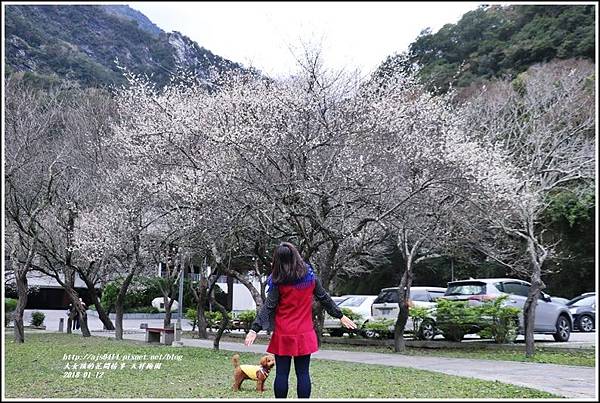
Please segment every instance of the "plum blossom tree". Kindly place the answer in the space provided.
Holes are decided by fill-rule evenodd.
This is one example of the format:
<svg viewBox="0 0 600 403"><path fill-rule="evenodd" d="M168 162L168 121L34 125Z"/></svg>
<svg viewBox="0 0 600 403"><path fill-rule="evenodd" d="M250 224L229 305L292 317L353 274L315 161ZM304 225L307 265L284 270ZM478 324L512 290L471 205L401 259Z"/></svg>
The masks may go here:
<svg viewBox="0 0 600 403"><path fill-rule="evenodd" d="M97 195L103 202L79 212L80 218L74 228L74 242L76 250L91 262L109 258L113 264L113 278L121 279L115 305L116 319L115 318L116 338L122 339L123 330L122 323L125 297L129 286L136 275L142 275L152 267L150 253L155 247L149 234L149 228L168 214L157 210L153 202L158 191L148 186L144 179L152 175L147 166L122 161L121 165L107 171Z"/></svg>
<svg viewBox="0 0 600 403"><path fill-rule="evenodd" d="M170 85L159 91L142 78L130 75L131 86L120 94L119 103L127 117L117 130L130 139L128 153L159 168L160 183L170 187L165 192L176 197L179 209L194 209L207 217L211 211L218 221L203 219L204 228L224 227L229 235L240 234L239 225L248 225L232 218L242 212L252 218L258 228L265 227L268 239L296 239L306 259L310 259L318 250L326 248L329 252L319 253L317 268L326 287L335 275L335 258L342 240L358 232L359 220L364 203L360 200L370 182L357 180L350 171L355 168L368 169L358 164L351 164L353 154L348 142L352 124L344 122L344 116L357 120L359 116L351 114L349 96L358 87L354 77L325 76L316 58L302 69L299 75L283 82L276 82L237 72L224 73L213 78L219 89L214 90L192 77L177 76ZM221 228L204 234L210 238L207 249L213 257L220 256L215 263L227 261L233 244L224 245L221 241L233 238L224 235ZM255 298L260 305L259 292L254 292Z"/></svg>
<svg viewBox="0 0 600 403"><path fill-rule="evenodd" d="M66 100L61 110L62 116L60 131L62 137L61 146L65 151L65 168L61 181L57 183L56 196L52 207L41 223L40 252L42 259L37 268L54 278L64 289L80 320L83 337L90 336L87 326L87 314L74 287L75 278L78 273L88 287L90 295L101 320L107 329L114 329L111 321L101 305L95 290L95 282L104 275L102 261L88 261L78 253L74 245L73 231L81 209L98 203L95 183L101 179L100 166L104 151L101 144L109 129L111 115L112 103L106 94L97 90L84 90L73 89L61 96Z"/></svg>
<svg viewBox="0 0 600 403"><path fill-rule="evenodd" d="M46 93L29 88L17 76L7 78L5 85L6 102L5 113L6 129L5 142L6 158L4 180L5 185L6 243L11 256L10 274L15 278L18 300L14 316L14 334L16 342L23 343L25 338L23 324L23 313L26 306L28 293L27 274L39 258L40 242L40 223L55 199L57 186L64 172L66 165L66 152L60 145L62 139L59 130L62 119L62 102L57 91Z"/></svg>
<svg viewBox="0 0 600 403"><path fill-rule="evenodd" d="M163 217L149 227L150 235L154 242L152 255L157 263L165 264L166 278L160 280L166 309L165 325L170 321L170 308L176 284L189 262L200 253L210 256L221 234L213 228L227 228L225 222L212 222L216 215L223 212L221 199L228 186L228 179L224 173L221 145L207 134L209 121L205 115L214 107L211 87L197 77L184 72L174 75L170 84L161 89L155 88L148 78L125 72L129 85L116 93L120 116L119 124L115 128L116 138L121 148L121 157L141 166L152 167L138 179L149 189L156 190L148 215ZM193 289L197 297L200 322L203 322L205 298L210 298L210 282L200 280ZM171 256L164 256L165 251L172 251Z"/></svg>
<svg viewBox="0 0 600 403"><path fill-rule="evenodd" d="M451 93L437 97L429 93L411 75L388 70L366 82L358 75L326 71L318 52L301 59L298 73L278 81L239 72L218 73L205 82L191 75L177 74L168 86L158 91L147 79L128 73L130 85L117 94L121 120L115 131L125 160L152 169L142 180L149 189L160 189L155 207L168 214L203 242L200 248L214 267L247 283L244 271L233 270L227 262L253 254L268 272L268 247L284 239L298 244L305 259L314 264L326 288L343 271L360 272L365 267L358 262L393 229L405 264L400 290L401 300L407 305L414 265L423 259L456 250L460 235L474 231L463 223L476 222L481 228L481 217L519 237L518 232L506 230L525 211L530 211L527 222L539 212L540 194L531 191L534 175L544 175L537 186L545 192L576 179L590 178L589 173L557 166L569 158L589 165L589 139L579 133L587 131L591 120L582 111L560 107L559 98L566 92L575 102L590 101L581 91L574 91L576 79L561 79L554 90L540 81L520 80L514 87L498 84L476 101L457 108ZM528 235L538 266L544 255L539 238ZM407 309L399 310L396 349L402 349L402 332ZM566 157L546 157L563 149L568 142L581 150ZM258 306L264 294L249 286ZM522 162L535 160L544 166L535 170ZM186 235L180 231L176 238L185 243ZM466 208L458 200L472 202ZM541 148L546 153L536 157Z"/></svg>
<svg viewBox="0 0 600 403"><path fill-rule="evenodd" d="M480 214L488 220L490 227L520 242L528 257L528 265L512 265L518 272L529 277L531 285L524 309L526 356L532 356L535 350L533 334L536 308L540 294L545 286L543 281L544 263L555 255L553 246L558 241L549 237L541 219L553 193L562 189L573 191L592 184L595 178L595 132L593 66L585 61L565 61L533 66L512 82L501 81L484 88L476 99L464 104L464 137L448 152L469 165L468 173L481 192L473 196L474 204L478 206ZM555 338L562 341L567 336L570 325L568 318L559 318Z"/></svg>
<svg viewBox="0 0 600 403"><path fill-rule="evenodd" d="M11 156L14 163L26 156L26 152L33 153L28 157L35 167L35 159L42 161L42 156L54 155L54 161L45 161L52 170L51 181L52 197L43 209L36 213L35 231L30 227L29 235L36 245L37 257L28 263L29 268L44 272L53 277L62 285L81 319L83 336L89 335L85 318L85 311L79 301L79 297L74 288L75 274L79 273L89 287L92 300L96 305L101 319L109 329L113 325L97 300L94 285L101 275L100 265L83 260L72 248L72 229L77 217L78 208L94 200L92 185L97 177L98 163L103 151L98 147L98 141L103 135L108 125L111 104L105 93L97 90L81 90L75 87L61 86L44 93L14 82L19 79L14 77L8 87L17 108L27 108L28 113L41 113L40 118L51 112L54 121L46 128L32 116L27 117L30 127L35 129L34 135L30 136L22 130L22 138L12 140L17 131L9 133L9 144L16 145L16 154ZM9 188L8 193L13 200L27 195L26 189ZM30 178L19 178L19 185L35 188ZM12 110L16 129L22 125L21 118ZM24 172L25 166L19 168L15 164L13 173ZM6 179L15 184L14 177L10 176ZM31 172L32 177L38 177L39 173ZM14 262L25 261L21 257Z"/></svg>

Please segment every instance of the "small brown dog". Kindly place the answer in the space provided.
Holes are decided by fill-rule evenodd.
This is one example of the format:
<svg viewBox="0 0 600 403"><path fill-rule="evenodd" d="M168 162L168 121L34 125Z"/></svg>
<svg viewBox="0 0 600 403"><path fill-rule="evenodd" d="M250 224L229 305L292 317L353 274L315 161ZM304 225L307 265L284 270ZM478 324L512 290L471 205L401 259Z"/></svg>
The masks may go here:
<svg viewBox="0 0 600 403"><path fill-rule="evenodd" d="M234 366L234 377L233 390L238 392L244 379L251 379L257 381L256 391L264 392L264 383L268 376L270 371L275 364L275 360L273 355L264 355L260 360L259 365L240 365L240 358L238 354L234 354L232 357L232 361Z"/></svg>

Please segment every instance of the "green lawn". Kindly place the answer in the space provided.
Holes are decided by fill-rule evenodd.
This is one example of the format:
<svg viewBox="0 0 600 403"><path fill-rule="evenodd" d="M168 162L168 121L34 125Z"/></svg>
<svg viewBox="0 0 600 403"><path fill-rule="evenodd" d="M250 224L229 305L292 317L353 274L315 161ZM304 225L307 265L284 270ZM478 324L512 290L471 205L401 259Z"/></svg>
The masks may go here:
<svg viewBox="0 0 600 403"><path fill-rule="evenodd" d="M10 336L5 339L5 384L6 396L12 398L65 398L70 397L87 398L257 398L253 383L247 380L242 386L242 391L237 394L231 391L232 375L231 352L217 352L202 348L151 346L136 342L111 340L101 337L83 338L79 335L39 333L28 333L25 344L15 344ZM421 399L442 398L541 398L556 397L549 393L506 384L453 376L433 372L394 367L315 360L311 364L312 398L417 398ZM161 369L130 369L131 361L125 361L128 365L125 369L103 370L79 370L91 373L91 378L82 379L64 378L65 366L64 354L83 355L119 354L142 355L170 354L183 356L181 361L162 361ZM256 363L260 355L249 353L240 353L243 363ZM267 379L267 390L264 394L265 398L273 398L272 386L274 374ZM295 397L295 377L292 370L289 397ZM104 372L103 378L96 378L96 372Z"/></svg>
<svg viewBox="0 0 600 403"><path fill-rule="evenodd" d="M434 356L458 358L483 359L491 360L529 362L596 367L595 350L591 349L581 349L581 351L563 351L549 350L538 347L535 354L532 358L525 357L524 346L519 349L512 348L502 349L487 349L483 348L461 349L439 348L439 349L407 347L407 350L403 354L414 356ZM321 348L328 350L361 351L388 353L393 353L393 347L389 346L361 346L331 343L323 343ZM222 341L241 342L241 338L223 336ZM265 344L269 341L262 338L256 340L256 344ZM188 333L187 337L193 336Z"/></svg>

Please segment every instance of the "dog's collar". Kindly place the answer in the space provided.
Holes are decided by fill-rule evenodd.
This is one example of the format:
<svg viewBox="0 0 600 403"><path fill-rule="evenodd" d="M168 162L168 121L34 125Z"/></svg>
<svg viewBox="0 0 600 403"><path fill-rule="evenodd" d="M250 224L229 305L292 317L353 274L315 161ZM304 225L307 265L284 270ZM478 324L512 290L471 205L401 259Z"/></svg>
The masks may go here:
<svg viewBox="0 0 600 403"><path fill-rule="evenodd" d="M260 365L260 370L263 374L268 375L270 370L268 367Z"/></svg>

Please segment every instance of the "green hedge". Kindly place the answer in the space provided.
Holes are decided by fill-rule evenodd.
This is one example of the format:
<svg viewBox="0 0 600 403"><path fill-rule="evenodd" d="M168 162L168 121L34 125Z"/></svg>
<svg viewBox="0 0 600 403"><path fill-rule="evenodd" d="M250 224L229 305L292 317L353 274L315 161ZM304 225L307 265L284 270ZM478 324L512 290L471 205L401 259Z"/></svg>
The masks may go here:
<svg viewBox="0 0 600 403"><path fill-rule="evenodd" d="M362 315L359 314L346 307L342 307L341 310L344 315L350 319L355 322L362 322L363 318Z"/></svg>
<svg viewBox="0 0 600 403"><path fill-rule="evenodd" d="M394 323L395 325L395 320L391 319L386 319L380 318L382 319L378 319L369 321L364 325L363 330L367 330L371 331L375 333L375 337L380 338L391 338L394 332L393 329Z"/></svg>
<svg viewBox="0 0 600 403"><path fill-rule="evenodd" d="M441 298L436 301L436 324L439 330L441 330L445 338L454 341L459 341L476 326L480 320L480 316L475 306L470 305L468 301L454 301Z"/></svg>
<svg viewBox="0 0 600 403"><path fill-rule="evenodd" d="M189 322L190 325L192 325L192 327L195 327L197 322L197 310L193 308L188 308L185 313L185 317Z"/></svg>
<svg viewBox="0 0 600 403"><path fill-rule="evenodd" d="M474 331L483 338L492 338L498 343L513 342L517 334L519 322L518 316L521 309L502 305L509 296L505 295L482 303L476 306L469 305L468 301L454 301L441 298L436 302L436 325L448 340L461 341L465 334Z"/></svg>
<svg viewBox="0 0 600 403"><path fill-rule="evenodd" d="M15 310L17 305L17 299L9 298L5 298L5 312L11 312Z"/></svg>
<svg viewBox="0 0 600 403"><path fill-rule="evenodd" d="M5 326L8 326L13 319L13 312L15 311L17 304L18 300L11 298L5 298L5 316L4 318Z"/></svg>
<svg viewBox="0 0 600 403"><path fill-rule="evenodd" d="M409 317L412 318L413 324L413 334L416 337L419 333L419 328L424 319L432 317L432 309L424 307L419 307L415 306L409 308Z"/></svg>
<svg viewBox="0 0 600 403"><path fill-rule="evenodd" d="M205 311L205 316L207 319L208 327L211 328L218 328L222 319L222 315L220 311ZM228 328L231 328L231 326L233 319L233 314L230 312L228 312L229 323L228 324Z"/></svg>
<svg viewBox="0 0 600 403"><path fill-rule="evenodd" d="M34 326L41 326L43 323L45 318L45 314L43 312L35 311L32 313L31 325Z"/></svg>

